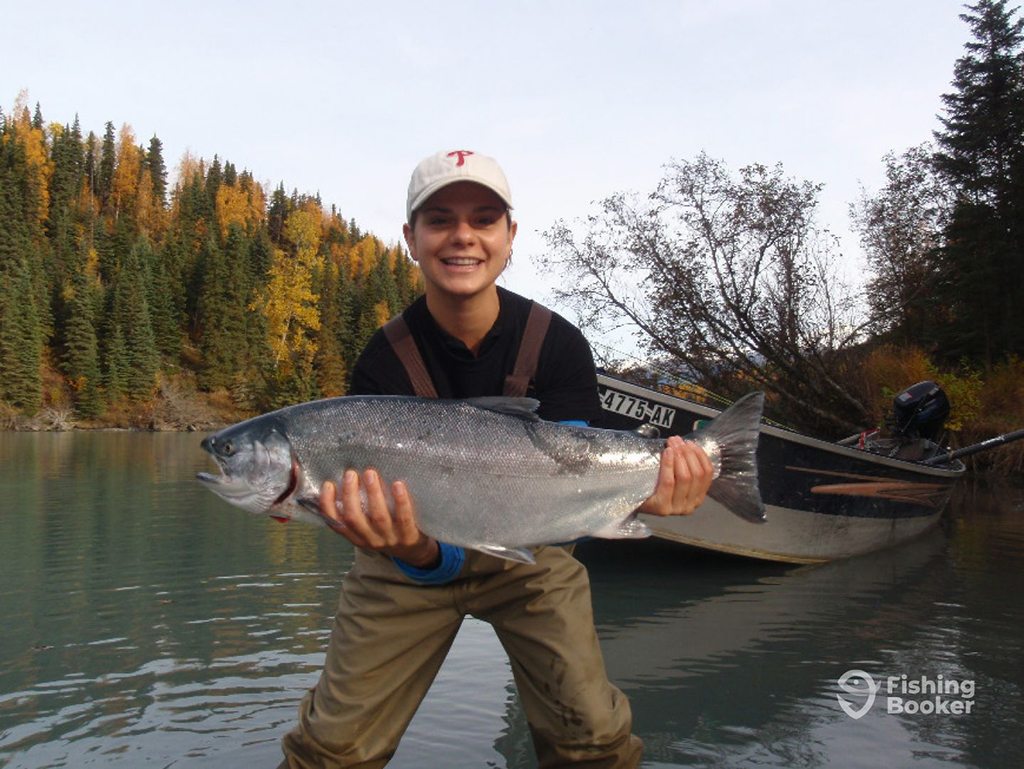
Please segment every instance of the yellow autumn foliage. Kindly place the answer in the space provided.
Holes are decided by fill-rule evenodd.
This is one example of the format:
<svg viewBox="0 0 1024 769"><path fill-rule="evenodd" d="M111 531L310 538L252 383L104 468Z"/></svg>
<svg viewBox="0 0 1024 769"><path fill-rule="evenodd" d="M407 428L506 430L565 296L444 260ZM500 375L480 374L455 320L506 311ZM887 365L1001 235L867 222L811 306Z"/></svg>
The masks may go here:
<svg viewBox="0 0 1024 769"><path fill-rule="evenodd" d="M269 344L279 371L287 375L297 369L310 369L317 350L315 334L320 328L319 295L312 290L312 273L322 266L322 258L318 253L320 237L320 213L307 209L298 209L291 214L285 224L285 236L296 245L295 253L288 253L278 248L274 249L270 278L263 295L253 308L262 310L267 318Z"/></svg>
<svg viewBox="0 0 1024 769"><path fill-rule="evenodd" d="M264 215L264 200L259 185L254 184L250 186L249 190L245 190L238 186L230 186L223 183L218 189L216 201L217 214L222 233L225 237L231 224L237 224L246 229L260 221Z"/></svg>
<svg viewBox="0 0 1024 769"><path fill-rule="evenodd" d="M164 230L164 212L153 191L152 178L149 173L142 173L138 181L135 205L136 219L140 232L150 237L158 237Z"/></svg>
<svg viewBox="0 0 1024 769"><path fill-rule="evenodd" d="M313 203L312 207L304 206L297 209L291 213L285 223L284 231L285 237L295 245L298 259L308 261L314 258L319 248L321 233L321 215L319 209Z"/></svg>
<svg viewBox="0 0 1024 769"><path fill-rule="evenodd" d="M382 301L374 304L374 309L376 316L376 327L381 328L391 317L387 302Z"/></svg>
<svg viewBox="0 0 1024 769"><path fill-rule="evenodd" d="M378 242L372 235L367 235L358 242L351 251L350 276L353 277L360 275L364 277L368 276L376 262Z"/></svg>
<svg viewBox="0 0 1024 769"><path fill-rule="evenodd" d="M963 363L957 371L943 370L934 365L925 351L917 347L901 347L882 345L871 351L861 366L859 373L864 380L863 389L870 394L869 405L877 424L881 427L892 408L893 398L904 389L918 382L929 380L934 381L944 390L951 404L951 415L946 421L946 428L954 432L962 431L965 425L978 419L981 409L981 392L984 384L978 371Z"/></svg>
<svg viewBox="0 0 1024 769"><path fill-rule="evenodd" d="M22 145L28 170L28 185L34 199L36 223L41 227L47 218L49 210L49 184L54 165L49 161L45 134L43 130L32 127L30 113L25 103L27 99L27 91L22 91L16 100L13 115L14 129L13 134L14 140Z"/></svg>
<svg viewBox="0 0 1024 769"><path fill-rule="evenodd" d="M328 250L331 263L336 266L339 270L344 269L349 277L351 277L350 262L350 257L349 250L340 243L335 242L330 244Z"/></svg>
<svg viewBox="0 0 1024 769"><path fill-rule="evenodd" d="M121 212L133 206L137 195L142 159L142 153L137 145L135 136L130 126L126 122L120 129L117 145L116 163L111 186L111 198L114 207L115 217Z"/></svg>
<svg viewBox="0 0 1024 769"><path fill-rule="evenodd" d="M194 176L197 172L202 174L204 170L202 159L195 157L187 148L182 156L177 168L177 182L175 190L177 193L185 186L191 184Z"/></svg>

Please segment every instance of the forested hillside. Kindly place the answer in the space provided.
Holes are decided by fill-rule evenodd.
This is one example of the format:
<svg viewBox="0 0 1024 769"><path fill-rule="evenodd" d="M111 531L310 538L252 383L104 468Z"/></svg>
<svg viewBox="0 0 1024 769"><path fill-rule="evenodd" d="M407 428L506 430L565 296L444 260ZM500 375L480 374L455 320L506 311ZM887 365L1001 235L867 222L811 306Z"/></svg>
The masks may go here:
<svg viewBox="0 0 1024 769"><path fill-rule="evenodd" d="M313 195L261 186L254 171L240 170L227 159L184 157L171 175L157 135L140 142L128 124L107 123L101 136L84 130L77 121L47 122L38 103L31 113L23 93L9 114L0 112L0 416L33 415L43 408L108 425L145 412L145 406L162 396L208 392L243 411L259 411L317 397L344 394L349 370L369 335L422 291L418 270L399 246L389 247Z"/></svg>

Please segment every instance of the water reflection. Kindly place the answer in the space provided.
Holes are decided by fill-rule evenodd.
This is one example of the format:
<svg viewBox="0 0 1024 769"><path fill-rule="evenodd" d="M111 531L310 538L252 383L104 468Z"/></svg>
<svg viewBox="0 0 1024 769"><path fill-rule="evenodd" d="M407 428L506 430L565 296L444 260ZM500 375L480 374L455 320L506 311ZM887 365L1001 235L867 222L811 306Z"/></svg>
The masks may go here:
<svg viewBox="0 0 1024 769"><path fill-rule="evenodd" d="M1022 745L1018 730L1024 721L1019 690L1024 680L1018 641L1024 622L1021 600L1022 525L1019 515L1008 514L1005 498L1020 499L1020 491L1003 491L1004 497L965 485L948 525L906 545L860 558L811 567L787 567L718 558L660 543L593 543L582 555L592 569L597 613L609 672L631 698L638 730L648 742L646 759L673 765L820 764L842 756L843 765L875 765L882 754L900 763L931 759L981 766L1010 765ZM889 715L881 703L859 722L849 718L838 708L836 679L850 668L862 668L882 680L889 674L976 681L976 717ZM674 595L668 585L686 581Z"/></svg>
<svg viewBox="0 0 1024 769"><path fill-rule="evenodd" d="M136 765L246 767L276 764L280 735L293 724L299 699L318 674L342 576L351 565L351 548L331 533L250 517L225 505L191 479L208 464L195 435L79 434L0 434L0 558L5 566L0 601L0 762L13 766ZM947 763L983 766L1013 765L1024 744L1020 692L1024 675L1018 640L1024 627L1024 497L1019 490L988 490L964 485L945 528L901 548L819 567L791 567L713 556L658 542L588 544L579 551L593 574L595 612L610 675L631 699L648 766L791 764ZM535 766L529 735L503 651L488 626L468 620L392 765L421 768L428 757L444 755L448 767ZM877 674L941 675L977 681L977 717L896 717L879 706L855 722L837 707L835 679L852 666Z"/></svg>
<svg viewBox="0 0 1024 769"><path fill-rule="evenodd" d="M643 571L663 589L630 588L630 564L639 561L624 549L598 555L602 564L595 572L595 589L608 670L631 697L638 730L650 737L647 758L680 764L721 763L727 759L789 764L824 760L811 739L817 721L838 722L844 718L833 695L836 679L850 667L884 667L880 645L900 645L916 625L917 604L902 599L924 581L930 565L942 554L945 538L936 532L900 550L814 567L789 567L718 558L658 545L644 550ZM667 601L666 576L687 577L691 583L684 597ZM689 559L685 569L679 569L680 557Z"/></svg>

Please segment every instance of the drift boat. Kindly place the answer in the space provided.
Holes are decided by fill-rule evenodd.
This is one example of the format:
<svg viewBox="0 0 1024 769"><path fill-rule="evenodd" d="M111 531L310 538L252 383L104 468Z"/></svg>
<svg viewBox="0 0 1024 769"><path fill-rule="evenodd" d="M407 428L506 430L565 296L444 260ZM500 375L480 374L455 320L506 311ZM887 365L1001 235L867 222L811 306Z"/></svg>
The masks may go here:
<svg viewBox="0 0 1024 769"><path fill-rule="evenodd" d="M758 450L758 469L761 491L769 522L759 526L740 520L709 498L694 515L669 517L641 516L657 537L707 549L762 559L795 563L818 563L876 551L916 537L936 525L956 481L966 472L956 455L972 453L965 449L952 455L932 440L948 412L948 402L938 386L926 381L897 395L895 407L902 432L893 439L878 440L866 433L834 444L776 426L763 425ZM629 430L652 424L664 436L689 434L697 421L715 418L720 412L711 407L598 373L604 418L593 426Z"/></svg>

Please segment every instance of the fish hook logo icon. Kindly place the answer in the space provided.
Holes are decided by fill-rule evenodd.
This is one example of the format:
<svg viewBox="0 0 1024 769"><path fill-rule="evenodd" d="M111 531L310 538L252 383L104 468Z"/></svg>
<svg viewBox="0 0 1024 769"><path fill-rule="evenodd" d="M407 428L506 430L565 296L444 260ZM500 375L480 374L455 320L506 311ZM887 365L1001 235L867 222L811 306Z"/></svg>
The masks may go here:
<svg viewBox="0 0 1024 769"><path fill-rule="evenodd" d="M867 672L857 669L853 669L844 673L838 680L839 687L848 694L866 696L866 700L860 708L855 708L839 694L836 695L841 707L847 715L856 720L864 716L870 709L874 703L879 686ZM857 686L858 679L863 681L863 686Z"/></svg>

